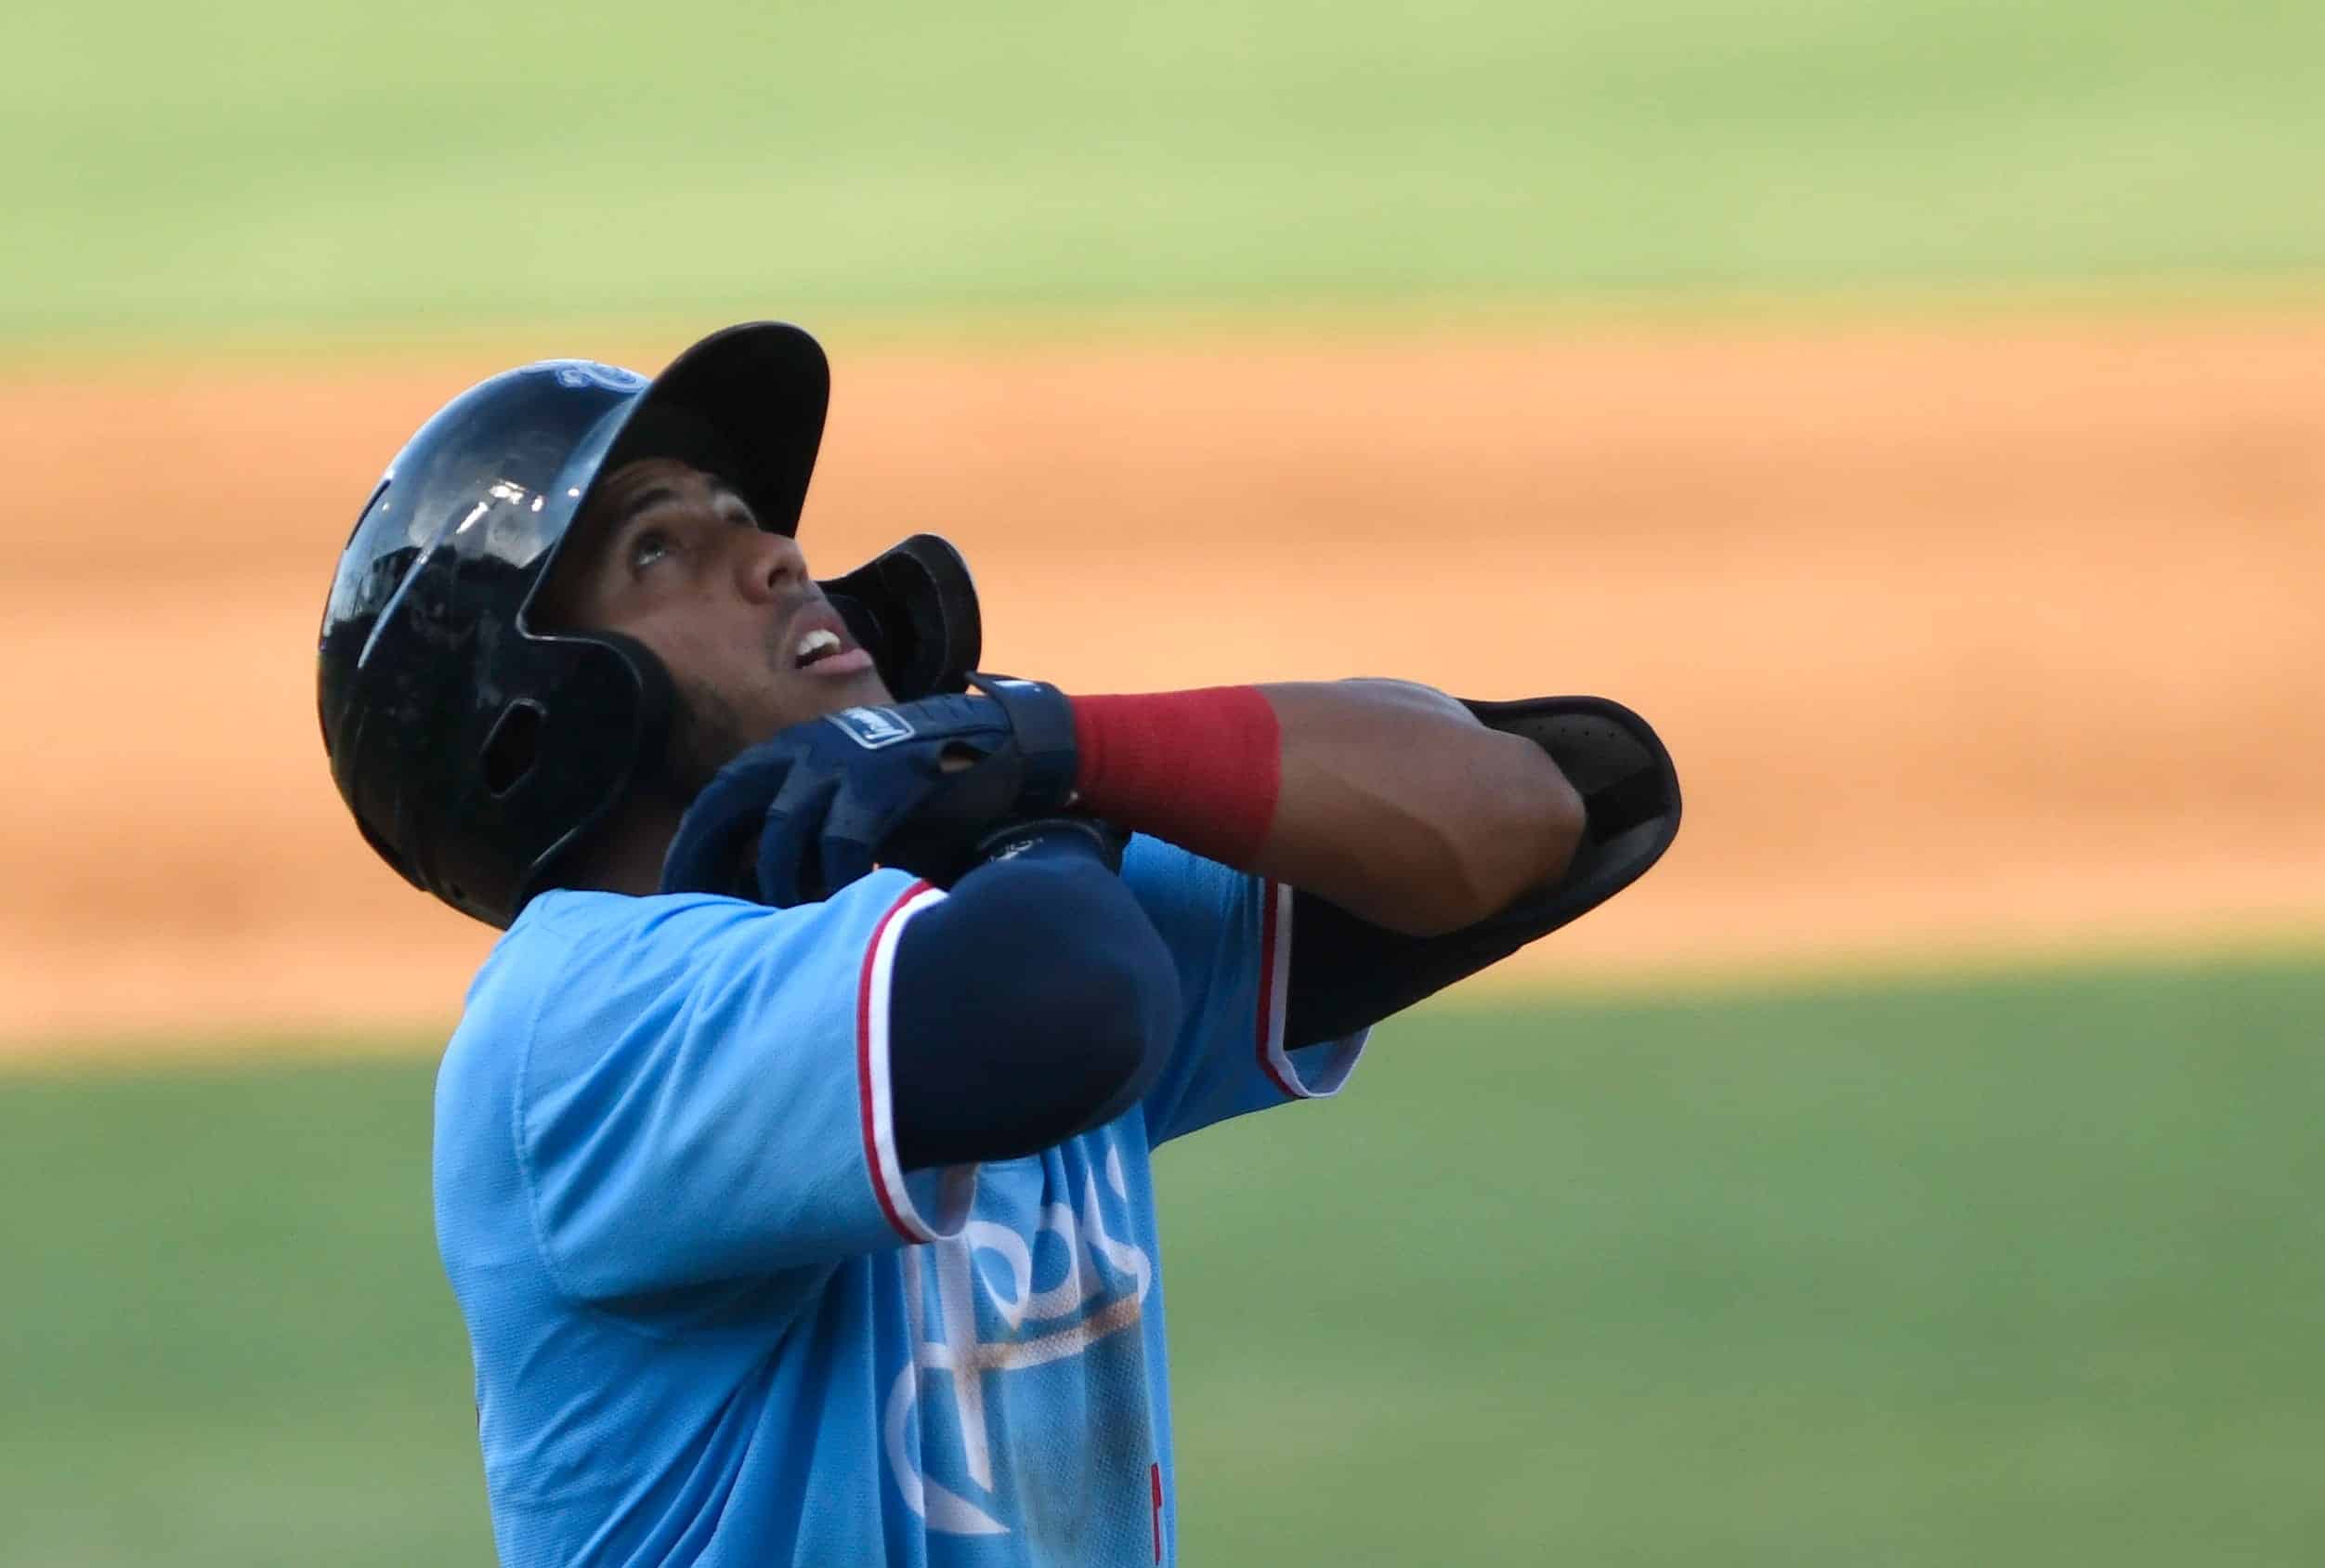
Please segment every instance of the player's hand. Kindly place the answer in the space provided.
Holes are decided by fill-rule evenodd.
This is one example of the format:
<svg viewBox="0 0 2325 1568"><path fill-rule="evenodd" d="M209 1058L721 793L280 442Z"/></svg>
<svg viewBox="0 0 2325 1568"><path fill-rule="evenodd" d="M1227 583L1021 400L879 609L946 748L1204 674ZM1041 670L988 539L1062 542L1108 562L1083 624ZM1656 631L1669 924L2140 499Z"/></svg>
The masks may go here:
<svg viewBox="0 0 2325 1568"><path fill-rule="evenodd" d="M983 696L943 696L895 706L851 709L788 728L726 764L686 812L664 861L662 891L720 892L787 908L824 898L883 863L947 885L996 851L998 830L1065 815L1078 763L1071 707L1060 692L1042 684L972 674Z"/></svg>

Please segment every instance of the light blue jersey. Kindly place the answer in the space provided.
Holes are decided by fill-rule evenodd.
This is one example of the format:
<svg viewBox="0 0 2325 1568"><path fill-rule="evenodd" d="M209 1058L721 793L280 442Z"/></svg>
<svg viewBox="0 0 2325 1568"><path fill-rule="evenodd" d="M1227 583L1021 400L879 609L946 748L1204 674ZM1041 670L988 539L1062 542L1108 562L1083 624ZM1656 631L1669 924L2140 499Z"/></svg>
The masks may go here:
<svg viewBox="0 0 2325 1568"><path fill-rule="evenodd" d="M482 1452L498 1547L509 1568L554 1564L908 1565L1153 1564L1175 1560L1175 1487L1151 1148L1225 1117L1337 1090L1354 1065L1362 1038L1287 1052L1282 1036L1293 907L1288 893L1148 839L1133 840L1122 874L1176 958L1186 1011L1166 1070L1146 1099L1113 1122L1034 1157L907 1175L898 1169L889 1117L888 997L897 940L909 920L945 895L893 871L876 872L825 903L784 911L712 896L549 892L529 904L478 973L438 1080L434 1187L439 1248L472 1339Z"/></svg>

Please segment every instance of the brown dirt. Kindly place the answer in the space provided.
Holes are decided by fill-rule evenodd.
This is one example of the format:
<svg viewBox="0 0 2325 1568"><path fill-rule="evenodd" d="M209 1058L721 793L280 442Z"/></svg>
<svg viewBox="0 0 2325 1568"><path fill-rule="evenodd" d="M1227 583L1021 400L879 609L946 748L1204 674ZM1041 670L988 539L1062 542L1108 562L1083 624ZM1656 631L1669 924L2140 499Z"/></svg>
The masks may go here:
<svg viewBox="0 0 2325 1568"><path fill-rule="evenodd" d="M804 537L819 570L834 571L915 528L949 532L975 561L987 602L988 662L1089 690L1370 673L1408 675L1473 697L1593 690L1627 699L1663 727L1690 789L1690 825L1667 864L1622 901L1509 968L1525 979L2136 942L2176 944L2264 930L2312 940L2325 919L2325 315L2286 320L1589 340L1448 341L912 354L834 346L840 385ZM48 379L0 385L0 421L20 451L7 520L5 721L17 762L0 779L0 1036L33 1052L64 1036L153 1040L444 1021L490 934L411 893L362 849L327 780L316 736L308 648L329 568L370 477L443 395L505 361L498 356L335 374L286 371Z"/></svg>

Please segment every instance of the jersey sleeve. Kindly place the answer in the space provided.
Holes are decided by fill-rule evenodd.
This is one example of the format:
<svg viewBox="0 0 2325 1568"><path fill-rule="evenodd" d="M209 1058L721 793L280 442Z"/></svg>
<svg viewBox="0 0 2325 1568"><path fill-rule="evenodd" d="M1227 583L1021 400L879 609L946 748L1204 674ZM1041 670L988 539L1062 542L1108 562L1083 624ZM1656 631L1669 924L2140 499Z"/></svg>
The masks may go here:
<svg viewBox="0 0 2325 1568"><path fill-rule="evenodd" d="M752 1277L952 1235L963 1224L975 1190L973 1166L903 1174L895 1151L889 1073L888 988L898 940L914 916L945 895L892 870L863 879L827 902L782 910L719 897L561 895L547 922L538 1002L519 1067L513 1131L539 1246L557 1287L579 1299L606 1300L712 1281Z"/></svg>
<svg viewBox="0 0 2325 1568"><path fill-rule="evenodd" d="M1155 1145L1227 1118L1294 1101L1327 1097L1341 1089L1360 1058L1366 1030L1297 1049L1287 1048L1285 1027L1289 967L1294 940L1292 891L1143 835L1130 841L1122 877L1162 935L1178 967L1184 1008L1164 1071L1143 1103L1149 1141Z"/></svg>

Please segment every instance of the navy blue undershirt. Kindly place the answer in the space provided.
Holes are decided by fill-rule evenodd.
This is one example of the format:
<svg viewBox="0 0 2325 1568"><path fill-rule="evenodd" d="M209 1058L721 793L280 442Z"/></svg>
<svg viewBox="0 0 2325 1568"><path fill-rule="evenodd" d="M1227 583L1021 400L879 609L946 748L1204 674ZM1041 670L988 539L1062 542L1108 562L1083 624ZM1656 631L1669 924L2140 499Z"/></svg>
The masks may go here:
<svg viewBox="0 0 2325 1568"><path fill-rule="evenodd" d="M915 917L899 939L891 994L891 1063L895 1130L900 1163L908 1169L1030 1155L1114 1118L1143 1094L1159 1075L1180 1019L1181 995L1175 965L1159 934L1091 840L1071 833L966 873L946 899Z"/></svg>

